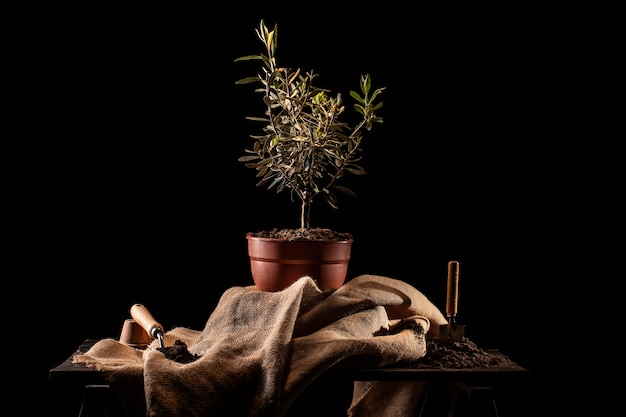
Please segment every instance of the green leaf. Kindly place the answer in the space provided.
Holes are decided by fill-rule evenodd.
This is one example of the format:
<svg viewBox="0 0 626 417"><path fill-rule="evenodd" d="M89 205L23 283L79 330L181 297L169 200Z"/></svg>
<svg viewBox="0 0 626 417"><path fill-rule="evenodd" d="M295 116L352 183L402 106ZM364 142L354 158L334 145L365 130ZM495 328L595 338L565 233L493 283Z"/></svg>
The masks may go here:
<svg viewBox="0 0 626 417"><path fill-rule="evenodd" d="M264 58L260 55L249 55L245 56L239 57L234 60L234 62L246 61L251 60L261 60Z"/></svg>
<svg viewBox="0 0 626 417"><path fill-rule="evenodd" d="M261 78L257 77L246 77L235 82L235 84L240 85L245 84L249 84L255 82L259 82Z"/></svg>
<svg viewBox="0 0 626 417"><path fill-rule="evenodd" d="M239 162L247 162L256 160L260 159L259 157L255 155L256 156L243 156L239 158L238 159Z"/></svg>
<svg viewBox="0 0 626 417"><path fill-rule="evenodd" d="M350 92L350 96L352 97L360 103L363 104L365 104L365 101L356 91L352 90Z"/></svg>
<svg viewBox="0 0 626 417"><path fill-rule="evenodd" d="M346 187L338 185L334 185L336 186L332 187L350 196L355 197L356 197L356 193L350 189Z"/></svg>

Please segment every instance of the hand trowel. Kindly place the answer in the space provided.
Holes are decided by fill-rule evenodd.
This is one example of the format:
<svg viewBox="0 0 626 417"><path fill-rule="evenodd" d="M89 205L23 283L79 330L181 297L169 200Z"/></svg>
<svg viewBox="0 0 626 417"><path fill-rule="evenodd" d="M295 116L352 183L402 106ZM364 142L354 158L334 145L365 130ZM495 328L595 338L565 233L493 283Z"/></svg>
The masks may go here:
<svg viewBox="0 0 626 417"><path fill-rule="evenodd" d="M159 347L164 348L164 330L162 325L156 321L148 309L144 305L140 304L135 304L131 307L130 312L131 316L136 322L140 324L147 333L154 339L158 340L159 343Z"/></svg>
<svg viewBox="0 0 626 417"><path fill-rule="evenodd" d="M459 286L459 261L450 261L448 264L447 287L446 306L446 312L448 324L440 325L440 339L449 340L449 339L462 340L464 336L464 325L461 325L456 322L456 318L458 310Z"/></svg>

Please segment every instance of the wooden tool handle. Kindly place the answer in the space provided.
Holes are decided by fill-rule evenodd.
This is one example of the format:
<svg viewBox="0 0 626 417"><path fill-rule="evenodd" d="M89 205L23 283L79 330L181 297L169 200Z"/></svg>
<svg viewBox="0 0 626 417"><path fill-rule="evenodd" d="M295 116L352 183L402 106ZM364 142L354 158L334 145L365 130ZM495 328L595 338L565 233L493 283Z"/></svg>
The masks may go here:
<svg viewBox="0 0 626 417"><path fill-rule="evenodd" d="M447 291L446 304L446 313L449 317L456 316L458 309L458 299L459 277L459 261L450 261L448 264Z"/></svg>
<svg viewBox="0 0 626 417"><path fill-rule="evenodd" d="M159 332L162 336L164 332L162 325L156 321L148 309L144 305L140 304L135 304L131 307L130 312L131 316L137 323L141 325L152 338L157 339Z"/></svg>

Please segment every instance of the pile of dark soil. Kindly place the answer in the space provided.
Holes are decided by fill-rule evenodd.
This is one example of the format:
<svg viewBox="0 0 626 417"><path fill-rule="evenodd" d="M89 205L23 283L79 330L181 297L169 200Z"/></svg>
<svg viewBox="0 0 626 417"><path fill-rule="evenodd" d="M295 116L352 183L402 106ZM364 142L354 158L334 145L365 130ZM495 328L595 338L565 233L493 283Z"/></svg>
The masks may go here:
<svg viewBox="0 0 626 417"><path fill-rule="evenodd" d="M418 361L407 364L408 368L423 369L441 368L452 369L485 368L514 367L518 366L506 356L496 352L490 352L478 347L474 342L464 337L460 340L450 339L441 339L437 337L426 337L426 355Z"/></svg>
<svg viewBox="0 0 626 417"><path fill-rule="evenodd" d="M426 355L417 361L402 364L400 365L415 369L460 369L483 368L510 367L517 366L507 357L498 352L490 352L478 347L474 342L465 337L458 339L443 339L439 337L431 337L426 334ZM424 328L419 324L412 320L402 320L399 324L386 333L388 334L397 333L403 330L410 329L418 335L424 335Z"/></svg>
<svg viewBox="0 0 626 417"><path fill-rule="evenodd" d="M180 363L191 363L200 358L200 355L191 354L188 350L187 345L183 342L177 339L172 346L160 348L156 349L164 354L166 358L174 361Z"/></svg>
<svg viewBox="0 0 626 417"><path fill-rule="evenodd" d="M285 239L290 241L305 240L349 240L354 237L349 233L338 232L330 229L324 228L296 229L279 229L275 228L271 230L247 233L251 236L257 237Z"/></svg>

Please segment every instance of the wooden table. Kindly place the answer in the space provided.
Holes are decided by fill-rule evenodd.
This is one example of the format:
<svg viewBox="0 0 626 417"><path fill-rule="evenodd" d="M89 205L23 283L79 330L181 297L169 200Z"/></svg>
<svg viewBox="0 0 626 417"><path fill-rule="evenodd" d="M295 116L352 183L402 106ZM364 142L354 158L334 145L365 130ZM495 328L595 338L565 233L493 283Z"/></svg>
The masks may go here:
<svg viewBox="0 0 626 417"><path fill-rule="evenodd" d="M330 370L320 377L356 381L428 381L438 384L453 384L462 388L473 399L479 399L491 408L487 415L498 416L493 393L494 388L503 386L507 387L528 383L530 379L530 371L511 362L511 366L463 369L390 367L366 369L336 369ZM108 393L108 384L99 372L82 364L76 364L72 362L74 354L86 352L97 340L89 339L83 342L73 354L61 364L50 370L50 382L57 387L62 387L65 392L82 393L83 397L78 416L85 417L93 414L96 408L105 408L108 416L112 417L124 414L119 405ZM504 355L496 350L489 350L492 355ZM455 402L451 402L450 408L455 407ZM451 412L449 415L458 415Z"/></svg>

